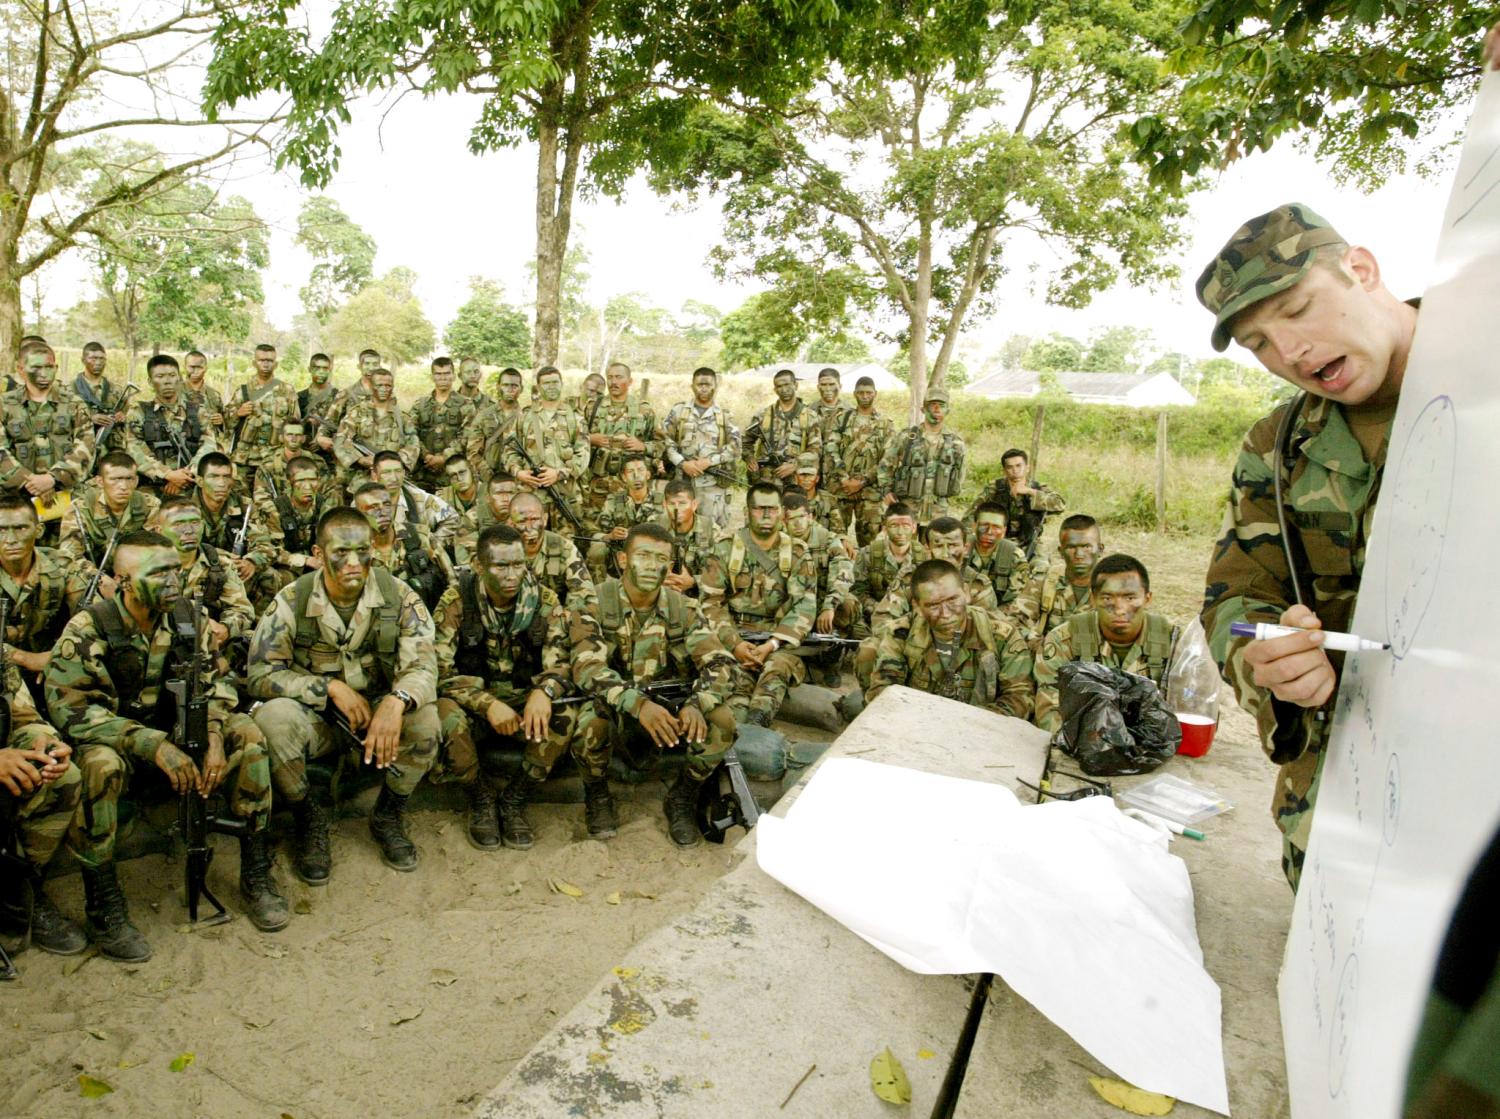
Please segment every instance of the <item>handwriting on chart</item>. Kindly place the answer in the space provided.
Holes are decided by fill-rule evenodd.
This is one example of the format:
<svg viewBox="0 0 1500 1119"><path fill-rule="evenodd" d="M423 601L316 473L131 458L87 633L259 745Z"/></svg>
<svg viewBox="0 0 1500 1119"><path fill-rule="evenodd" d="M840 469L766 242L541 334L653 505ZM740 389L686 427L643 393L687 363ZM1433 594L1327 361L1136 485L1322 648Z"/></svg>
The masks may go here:
<svg viewBox="0 0 1500 1119"><path fill-rule="evenodd" d="M1457 428L1453 404L1447 395L1439 395L1425 405L1408 431L1394 476L1381 497L1382 516L1394 529L1386 555L1385 587L1388 633L1394 665L1408 654L1438 585L1448 531L1457 458Z"/></svg>
<svg viewBox="0 0 1500 1119"><path fill-rule="evenodd" d="M1481 156L1476 152L1477 157L1472 168L1461 168L1454 204L1457 211L1450 226L1455 228L1484 208L1500 203L1500 192L1496 192L1500 184L1500 140L1496 140Z"/></svg>

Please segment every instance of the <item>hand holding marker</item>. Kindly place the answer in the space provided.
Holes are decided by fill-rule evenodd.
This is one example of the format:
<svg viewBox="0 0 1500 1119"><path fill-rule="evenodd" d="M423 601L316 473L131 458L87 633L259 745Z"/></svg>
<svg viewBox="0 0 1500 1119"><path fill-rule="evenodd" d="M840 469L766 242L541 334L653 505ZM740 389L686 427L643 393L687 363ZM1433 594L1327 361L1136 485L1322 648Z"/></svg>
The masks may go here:
<svg viewBox="0 0 1500 1119"><path fill-rule="evenodd" d="M1257 640L1270 640L1300 633L1319 633L1323 636L1322 647L1331 650L1350 652L1389 650L1390 644L1362 638L1353 634L1264 623L1235 622L1230 625L1231 636L1247 637Z"/></svg>

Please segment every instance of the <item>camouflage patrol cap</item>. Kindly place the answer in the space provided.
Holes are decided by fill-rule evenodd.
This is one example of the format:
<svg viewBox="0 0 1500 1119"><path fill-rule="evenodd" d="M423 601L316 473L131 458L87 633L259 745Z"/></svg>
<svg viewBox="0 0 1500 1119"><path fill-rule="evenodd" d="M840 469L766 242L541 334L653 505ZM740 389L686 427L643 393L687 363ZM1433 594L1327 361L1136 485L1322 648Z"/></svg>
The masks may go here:
<svg viewBox="0 0 1500 1119"><path fill-rule="evenodd" d="M1239 313L1265 299L1291 288L1310 271L1317 247L1345 244L1344 239L1322 218L1304 204L1288 203L1250 220L1237 230L1197 280L1196 289L1200 302L1216 315L1211 341L1216 352L1226 350L1229 340L1229 322Z"/></svg>
<svg viewBox="0 0 1500 1119"><path fill-rule="evenodd" d="M819 456L812 452L804 452L798 454L796 458L796 473L811 471L817 471L819 467Z"/></svg>
<svg viewBox="0 0 1500 1119"><path fill-rule="evenodd" d="M946 404L950 402L949 394L947 389L941 385L928 386L923 399L923 403L937 401Z"/></svg>

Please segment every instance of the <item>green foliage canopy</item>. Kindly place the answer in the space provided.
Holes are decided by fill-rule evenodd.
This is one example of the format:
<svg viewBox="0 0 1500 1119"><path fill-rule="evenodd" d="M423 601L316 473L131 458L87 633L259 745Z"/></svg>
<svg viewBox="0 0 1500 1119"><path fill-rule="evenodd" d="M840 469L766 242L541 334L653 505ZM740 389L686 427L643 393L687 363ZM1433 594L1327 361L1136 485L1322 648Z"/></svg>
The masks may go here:
<svg viewBox="0 0 1500 1119"><path fill-rule="evenodd" d="M417 276L408 269L396 267L380 279L367 285L334 313L327 326L327 339L332 351L354 353L366 347L379 351L389 366L409 362L432 351L436 340L435 330L426 317L412 288Z"/></svg>
<svg viewBox="0 0 1500 1119"><path fill-rule="evenodd" d="M525 367L531 358L531 333L525 313L503 301L503 289L496 281L474 276L470 281L470 297L458 310L456 316L444 332L443 342L456 361L471 355L486 364Z"/></svg>
<svg viewBox="0 0 1500 1119"><path fill-rule="evenodd" d="M373 238L347 216L335 200L322 195L306 198L299 213L295 243L308 251L315 261L306 286L298 292L305 308L321 325L329 320L342 298L354 295L372 279L377 246Z"/></svg>

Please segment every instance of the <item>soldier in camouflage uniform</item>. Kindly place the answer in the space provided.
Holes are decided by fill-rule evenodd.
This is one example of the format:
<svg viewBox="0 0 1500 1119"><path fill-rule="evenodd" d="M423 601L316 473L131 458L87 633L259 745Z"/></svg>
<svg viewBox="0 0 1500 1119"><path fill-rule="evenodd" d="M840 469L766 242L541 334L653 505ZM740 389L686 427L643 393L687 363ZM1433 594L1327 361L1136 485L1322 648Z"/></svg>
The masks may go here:
<svg viewBox="0 0 1500 1119"><path fill-rule="evenodd" d="M381 354L373 350L367 349L360 352L357 359L360 379L339 395L325 414L315 436L315 442L320 451L332 454L334 449L334 440L345 415L350 407L372 396L372 379L375 372L382 368Z"/></svg>
<svg viewBox="0 0 1500 1119"><path fill-rule="evenodd" d="M386 865L401 871L415 870L419 856L406 831L407 800L437 756L440 734L433 621L416 592L382 569L372 567L370 525L363 515L350 508L334 508L319 523L314 553L321 570L306 573L279 592L256 628L250 648L246 690L263 702L254 715L271 746L271 770L278 797L292 806L297 844L294 869L309 886L326 884L330 869L327 813L309 790L306 761L347 749L386 773L370 819L370 830ZM337 730L330 720L339 715L349 731Z"/></svg>
<svg viewBox="0 0 1500 1119"><path fill-rule="evenodd" d="M717 531L727 527L730 517L730 493L739 480L738 467L741 451L741 435L722 406L715 403L718 375L712 368L700 367L691 376L693 399L673 405L662 426L666 460L675 468L677 477L692 481L706 518Z"/></svg>
<svg viewBox="0 0 1500 1119"><path fill-rule="evenodd" d="M180 557L182 572L182 594L200 604L206 613L205 621L209 647L216 653L228 657L227 647L230 641L248 637L257 617L231 557L202 541L203 523L201 512L190 497L178 495L164 500L149 522L149 527L172 543ZM233 669L240 671L243 666L233 664L230 658Z"/></svg>
<svg viewBox="0 0 1500 1119"><path fill-rule="evenodd" d="M952 517L939 517L929 524L926 543L917 550L921 560L940 559L952 564L960 573L960 581L970 606L996 615L1004 616L997 601L994 587L983 573L966 565L968 544L963 523ZM909 580L901 579L896 581L872 613L870 627L874 635L908 619L912 612Z"/></svg>
<svg viewBox="0 0 1500 1119"><path fill-rule="evenodd" d="M1028 598L1038 604L1036 621L1032 625L1029 638L1034 651L1038 651L1045 635L1075 613L1090 608L1090 577L1093 566L1103 553L1099 526L1094 518L1085 514L1072 514L1061 521L1059 553L1050 565L1034 564Z"/></svg>
<svg viewBox="0 0 1500 1119"><path fill-rule="evenodd" d="M270 573L278 549L249 495L236 484L233 464L222 454L211 452L200 457L198 468L198 485L193 495L204 521L203 542L232 557L237 571L255 601L263 601L274 589Z"/></svg>
<svg viewBox="0 0 1500 1119"><path fill-rule="evenodd" d="M820 476L818 456L811 453L805 453L797 456L795 486L786 491L800 493L806 500L814 521L837 539L845 532L845 523L840 521L840 509L832 494L818 486Z"/></svg>
<svg viewBox="0 0 1500 1119"><path fill-rule="evenodd" d="M277 355L274 347L264 343L256 346L254 354L255 374L226 404L227 422L231 427L228 453L247 485L262 462L277 455L282 421L289 417L297 418L301 414L296 390L289 384L276 377Z"/></svg>
<svg viewBox="0 0 1500 1119"><path fill-rule="evenodd" d="M110 451L99 459L96 478L79 488L68 514L61 523L58 554L87 581L92 581L100 563L106 568L100 578L98 593L108 597L114 594L115 583L109 572L112 568L104 559L113 544L128 534L143 529L159 503L158 498L138 489L138 472L134 460L124 451Z"/></svg>
<svg viewBox="0 0 1500 1119"><path fill-rule="evenodd" d="M8 660L20 669L37 703L44 703L39 682L58 636L69 617L79 608L88 580L53 549L37 546L42 532L33 504L19 494L0 495L0 594L9 599L8 617L3 639Z"/></svg>
<svg viewBox="0 0 1500 1119"><path fill-rule="evenodd" d="M964 518L972 523L981 504L992 504L1000 507L1006 514L1007 536L1029 560L1033 557L1042 534L1046 515L1065 512L1066 502L1062 495L1029 477L1029 456L1021 448L1010 448L1001 455L1003 474L981 493Z"/></svg>
<svg viewBox="0 0 1500 1119"><path fill-rule="evenodd" d="M698 597L697 575L703 568L716 540L715 526L706 515L700 515L695 482L688 477L680 477L668 483L665 489L664 510L659 523L667 530L672 548L672 566L663 581L667 587L694 598Z"/></svg>
<svg viewBox="0 0 1500 1119"><path fill-rule="evenodd" d="M106 376L107 354L101 342L93 341L85 344L82 350L82 369L68 388L88 411L97 436L107 425L111 429L105 436L99 453L110 450L124 449L124 409L127 403L125 390Z"/></svg>
<svg viewBox="0 0 1500 1119"><path fill-rule="evenodd" d="M601 583L599 615L575 614L572 621L573 680L579 689L596 697L582 712L578 732L586 753L608 760L612 738L665 750L685 743L688 757L663 802L670 836L678 846L695 846L700 840L694 813L699 787L713 772L734 740L736 729L729 703L740 675L736 663L693 601L663 584L672 559L668 532L656 524L640 523L630 529L625 543L623 575ZM615 835L618 822L602 764L585 779L587 824L594 839ZM695 681L692 696L674 712L641 692L641 687L667 679Z"/></svg>
<svg viewBox="0 0 1500 1119"><path fill-rule="evenodd" d="M283 421L280 452L275 458L267 460L257 471L253 484L253 501L262 514L267 513L288 485L287 472L291 463L300 458L308 458L318 467L320 487L326 488L333 497L337 496L331 473L324 459L313 449L308 447L307 421L290 418Z"/></svg>
<svg viewBox="0 0 1500 1119"><path fill-rule="evenodd" d="M55 954L74 955L83 951L89 942L84 931L57 908L45 890L43 878L47 868L69 831L83 791L81 770L71 763L72 749L59 738L55 730L41 718L15 664L6 664L0 672L0 683L9 699L11 714L9 737L0 747L0 817L8 831L14 825L15 855L25 859L30 869L32 900L29 923L21 890L26 877L8 866L0 888L0 932Z"/></svg>
<svg viewBox="0 0 1500 1119"><path fill-rule="evenodd" d="M755 416L746 429L743 442L743 455L752 481L786 484L795 472L797 455L808 452L821 457L821 438L816 414L797 396L797 382L795 372L783 368L773 376L773 387L777 400Z"/></svg>
<svg viewBox="0 0 1500 1119"><path fill-rule="evenodd" d="M452 509L457 516L457 523L451 535L451 543L455 560L461 565L470 562L477 539L476 518L484 504L484 492L467 457L460 453L449 456L444 465L445 485L439 489L436 495L437 500Z"/></svg>
<svg viewBox="0 0 1500 1119"><path fill-rule="evenodd" d="M455 577L443 549L436 547L428 530L419 521L408 520L398 533L394 521L394 506L389 490L374 481L359 487L354 496L351 506L365 516L372 529L371 552L374 566L389 572L417 591L424 604L431 603L435 606L443 593L453 582Z"/></svg>
<svg viewBox="0 0 1500 1119"><path fill-rule="evenodd" d="M866 376L857 380L854 394L857 406L844 417L837 432L835 449L831 456L825 451L825 462L832 457L832 467L825 465L824 480L828 489L839 500L841 523L854 525L858 546L867 546L880 530L883 506L878 485L878 469L893 430L892 421L875 410L876 391L873 380Z"/></svg>
<svg viewBox="0 0 1500 1119"><path fill-rule="evenodd" d="M839 371L831 366L819 370L816 384L819 400L814 406L814 412L819 428L821 447L818 463L820 477L826 481L841 473L842 438L854 409L840 402L841 380ZM830 527L832 531L841 532L847 522L841 522L836 528Z"/></svg>
<svg viewBox="0 0 1500 1119"><path fill-rule="evenodd" d="M150 944L131 923L113 864L119 797L133 768L153 763L166 777L176 795L209 794L223 785L230 813L248 823L241 841L240 889L251 920L261 931L274 931L288 924L288 908L271 881L267 832L271 803L270 771L265 740L250 717L233 712L238 696L211 656L208 628L199 626L200 686L208 699L208 748L200 769L170 737L176 714L165 684L184 668L174 640L174 612L201 616L200 608L182 596L182 568L174 544L154 532L137 532L121 538L113 558L119 591L113 599L98 601L69 620L45 672L45 687L50 717L77 751L85 789L70 841L82 861L89 931L105 957L136 963L151 957Z"/></svg>
<svg viewBox="0 0 1500 1119"><path fill-rule="evenodd" d="M517 850L531 848L535 837L524 807L560 757L571 751L587 783L601 780L609 755L588 750L576 733L582 708L578 705L553 706L570 688L568 613L550 590L538 583L527 567L520 534L508 525L492 525L480 535L471 566L444 595L436 611L439 684L444 750L433 779L462 782L470 798L469 838L476 847L490 850L502 843ZM524 749L524 764L503 793L498 827L494 792L479 766L476 738Z"/></svg>
<svg viewBox="0 0 1500 1119"><path fill-rule="evenodd" d="M932 518L950 513L950 503L961 492L966 472L966 449L963 439L955 433L944 430L949 401L947 389L931 385L925 393L922 423L907 429L889 441L877 472L877 486L886 504L900 499L915 510L919 525L925 526Z"/></svg>
<svg viewBox="0 0 1500 1119"><path fill-rule="evenodd" d="M404 416L393 395L394 379L389 370L377 369L370 376L370 395L349 405L342 418L332 447L341 471L340 481L351 488L356 484L353 479L357 471L374 472L376 455L387 450L397 454L408 471L418 462L421 446L414 427Z"/></svg>
<svg viewBox="0 0 1500 1119"><path fill-rule="evenodd" d="M781 493L773 483L756 483L747 493L747 526L718 540L698 578L704 613L743 670L731 704L746 722L769 728L790 688L805 681L807 675L801 658L791 652L811 630L817 618L817 571L807 547L783 531ZM740 636L740 627L771 633L771 637L756 645Z"/></svg>
<svg viewBox="0 0 1500 1119"><path fill-rule="evenodd" d="M529 567L540 583L550 589L569 610L593 611L597 605L596 587L582 556L571 539L547 529L547 513L536 493L522 491L511 501L510 522L519 532L522 537Z"/></svg>
<svg viewBox="0 0 1500 1119"><path fill-rule="evenodd" d="M862 620L858 600L852 595L853 565L843 539L814 519L812 509L804 494L792 491L783 497L783 526L786 533L806 546L817 571L815 631L827 635L852 636L854 625ZM845 649L835 646L798 650L812 675L822 674L822 683L837 688L841 682L840 668Z"/></svg>
<svg viewBox="0 0 1500 1119"><path fill-rule="evenodd" d="M1018 544L1007 538L1007 515L1002 506L988 502L980 504L975 512L975 543L965 562L966 566L985 575L993 586L1003 611L1029 631L1034 628L1039 605L1030 565Z"/></svg>
<svg viewBox="0 0 1500 1119"><path fill-rule="evenodd" d="M407 523L414 523L425 529L433 545L449 550L459 530L461 519L454 509L436 495L407 482L405 464L394 451L383 451L376 455L372 478L387 490L394 502L394 530L399 535L405 535Z"/></svg>
<svg viewBox="0 0 1500 1119"><path fill-rule="evenodd" d="M184 397L178 363L169 355L155 355L147 361L147 375L153 390L153 400L138 402L124 425L126 450L136 461L141 483L160 493L175 494L185 491L194 484L196 466L202 455L218 449L212 427L205 422L198 404Z"/></svg>
<svg viewBox="0 0 1500 1119"><path fill-rule="evenodd" d="M461 356L458 365L458 382L454 391L469 402L477 412L484 404L493 403L482 387L483 373L482 365L478 359L472 356Z"/></svg>
<svg viewBox="0 0 1500 1119"><path fill-rule="evenodd" d="M321 516L333 506L333 500L323 491L323 479L318 461L307 455L293 460L288 466L285 482L262 508L263 521L270 539L278 544L273 571L279 589L307 571L316 569L317 562L313 554L316 526Z"/></svg>
<svg viewBox="0 0 1500 1119"><path fill-rule="evenodd" d="M546 366L536 372L536 382L540 395L538 402L524 409L517 421L513 436L503 452L503 465L524 487L544 494L544 499L555 505L560 501L570 508L575 517L583 518L580 485L589 463L589 442L585 439L581 419L571 406L562 402L562 374L554 367ZM558 525L569 523L559 509L559 515L551 518Z"/></svg>
<svg viewBox="0 0 1500 1119"><path fill-rule="evenodd" d="M217 389L207 383L208 358L201 351L193 350L185 354L183 363L184 383L182 394L185 400L197 405L204 423L212 427L217 442L224 442L225 410L223 397Z"/></svg>
<svg viewBox="0 0 1500 1119"><path fill-rule="evenodd" d="M308 426L308 430L315 436L327 416L331 413L340 397L340 390L331 382L332 360L326 353L315 353L309 360L309 386L297 392L299 408L298 413Z"/></svg>
<svg viewBox="0 0 1500 1119"><path fill-rule="evenodd" d="M957 569L944 559L922 561L911 574L914 611L908 619L880 632L867 698L871 702L888 686L901 685L1024 719L1030 715L1032 698L1032 656L1020 630L998 615L970 605Z"/></svg>
<svg viewBox="0 0 1500 1119"><path fill-rule="evenodd" d="M0 415L3 419L3 430L0 434L0 490L23 491L32 496L45 496L58 489L71 490L86 479L94 457L95 431L90 415L83 403L56 382L57 368L53 351L42 343L25 346L16 364L18 386L0 396Z"/></svg>
<svg viewBox="0 0 1500 1119"><path fill-rule="evenodd" d="M606 392L606 379L598 373L590 373L584 379L580 387L580 391L574 402L574 407L581 417L600 403Z"/></svg>
<svg viewBox="0 0 1500 1119"><path fill-rule="evenodd" d="M1349 246L1324 220L1303 205L1291 204L1258 216L1239 229L1198 279L1198 298L1215 316L1212 344L1222 351L1232 336L1269 370L1303 392L1251 427L1236 463L1224 529L1209 566L1202 622L1215 656L1245 709L1256 717L1265 752L1281 766L1273 810L1285 837L1283 866L1295 889L1306 848L1343 656L1325 653L1315 632L1259 642L1230 636L1235 621L1277 622L1296 627L1347 630L1352 618L1383 473L1388 437L1417 320L1416 306L1399 301L1383 284L1375 257L1366 249ZM1278 523L1274 480L1279 459L1290 539L1284 538ZM1287 565L1287 550L1297 557L1295 571Z"/></svg>
<svg viewBox="0 0 1500 1119"><path fill-rule="evenodd" d="M414 483L427 491L435 491L446 481L442 468L448 457L465 450L467 429L474 417L475 407L467 398L454 392L454 370L452 358L438 357L431 362L432 392L408 410L407 417L422 448L412 474Z"/></svg>
<svg viewBox="0 0 1500 1119"><path fill-rule="evenodd" d="M623 488L608 496L597 517L598 530L594 542L589 546L588 563L596 584L609 574L619 572L623 545L629 529L636 524L661 519L663 506L654 499L651 487L651 469L644 455L630 454L622 462L620 480Z"/></svg>
<svg viewBox="0 0 1500 1119"><path fill-rule="evenodd" d="M627 455L642 455L648 470L648 484L663 456L663 443L653 408L646 400L634 400L629 396L632 378L629 366L615 361L606 370L607 395L595 401L584 415L589 448L588 480L582 516L586 522L602 528L598 519L609 496L624 490L623 469Z"/></svg>
<svg viewBox="0 0 1500 1119"><path fill-rule="evenodd" d="M1165 616L1149 609L1152 600L1148 572L1136 558L1116 553L1098 561L1091 576L1091 610L1077 612L1045 636L1035 667L1036 689L1035 722L1038 727L1053 733L1062 726L1057 674L1063 665L1072 661L1095 663L1149 678L1163 690L1179 631Z"/></svg>
<svg viewBox="0 0 1500 1119"><path fill-rule="evenodd" d="M485 480L497 473L509 473L504 457L510 451L509 444L522 410L520 400L523 387L523 376L517 369L507 367L498 376L498 399L479 407L470 426L466 449L470 462L480 469Z"/></svg>
<svg viewBox="0 0 1500 1119"><path fill-rule="evenodd" d="M917 528L914 511L903 502L895 502L884 509L884 530L869 544L859 549L855 557L851 595L860 606L861 616L851 628L852 635L863 639L855 658L855 674L860 686L868 688L879 636L872 631L877 609L892 591L906 581L920 558L920 548L915 541Z"/></svg>

